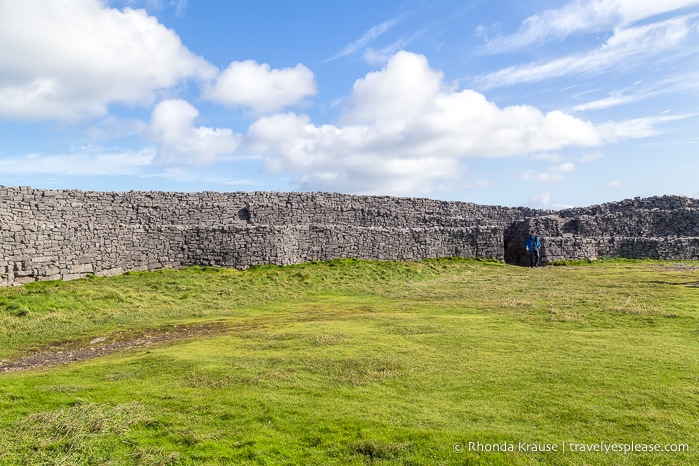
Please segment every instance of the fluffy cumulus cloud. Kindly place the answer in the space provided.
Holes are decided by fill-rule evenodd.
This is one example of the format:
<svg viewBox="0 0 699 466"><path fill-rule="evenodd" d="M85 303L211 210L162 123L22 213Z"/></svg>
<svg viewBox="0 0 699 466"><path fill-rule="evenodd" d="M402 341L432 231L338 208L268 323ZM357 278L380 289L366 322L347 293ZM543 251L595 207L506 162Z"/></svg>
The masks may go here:
<svg viewBox="0 0 699 466"><path fill-rule="evenodd" d="M203 97L208 100L235 107L239 106L248 108L258 114L278 111L288 106L296 104L317 93L313 72L300 63L291 68L273 69L267 64L259 64L251 59L243 62L232 62L204 92Z"/></svg>
<svg viewBox="0 0 699 466"><path fill-rule="evenodd" d="M216 72L215 68L183 46L178 36L143 10L109 8L101 0L53 0L49 2L38 0L0 0L0 49L0 118L42 119L46 118L72 119L106 114L109 103L119 102L131 105L152 104L156 91L172 87L187 79L212 79Z"/></svg>
<svg viewBox="0 0 699 466"><path fill-rule="evenodd" d="M382 70L370 73L355 82L350 100L352 104L338 125L315 125L308 116L292 113L271 115L259 119L249 128L246 149L266 156L267 167L273 170L287 170L296 174L296 181L306 188L367 193L377 192L399 194L431 191L447 184L453 186L464 172L463 160L475 157L505 157L517 154L553 151L569 146L594 146L602 141L594 125L558 111L544 113L531 106L515 106L500 108L480 94L471 90L457 90L444 84L442 74L432 69L424 56L402 51L394 56Z"/></svg>
<svg viewBox="0 0 699 466"><path fill-rule="evenodd" d="M408 52L402 51L396 54L381 71L371 72L354 83L352 95L353 107L346 117L344 121L355 123L372 123L376 121L396 121L414 118L431 106L433 99L441 93L443 82L443 74L430 68L426 57Z"/></svg>
<svg viewBox="0 0 699 466"><path fill-rule="evenodd" d="M458 159L436 155L407 156L392 148L395 139L391 137L389 128L383 135L383 130L361 125L339 127L332 125L315 126L307 116L290 113L261 118L250 127L248 135L249 150L266 155L267 167L274 171L286 170L296 174L295 181L304 188L359 193L392 193L397 194L426 193L436 189L438 180L453 179L459 174Z"/></svg>
<svg viewBox="0 0 699 466"><path fill-rule="evenodd" d="M154 108L148 133L158 147L156 162L163 164L205 163L214 161L219 156L233 153L238 147L240 140L240 136L235 134L229 129L222 129L199 126L195 127L193 122L199 114L197 109L184 100L167 100L160 103Z"/></svg>

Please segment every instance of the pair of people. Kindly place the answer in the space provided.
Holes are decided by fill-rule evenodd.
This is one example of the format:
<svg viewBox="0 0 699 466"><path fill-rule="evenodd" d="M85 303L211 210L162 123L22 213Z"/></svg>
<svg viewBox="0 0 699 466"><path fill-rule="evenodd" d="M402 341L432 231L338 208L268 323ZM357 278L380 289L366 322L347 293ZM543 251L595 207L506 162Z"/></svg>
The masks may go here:
<svg viewBox="0 0 699 466"><path fill-rule="evenodd" d="M539 265L541 242L537 233L533 229L527 237L525 244L526 249L530 255L530 267L538 267Z"/></svg>

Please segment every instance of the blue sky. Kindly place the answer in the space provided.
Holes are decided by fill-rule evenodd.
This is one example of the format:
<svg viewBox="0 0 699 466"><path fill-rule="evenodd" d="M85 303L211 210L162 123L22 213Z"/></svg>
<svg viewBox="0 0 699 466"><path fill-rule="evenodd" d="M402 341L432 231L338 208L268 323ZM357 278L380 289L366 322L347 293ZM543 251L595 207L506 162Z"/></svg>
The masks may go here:
<svg viewBox="0 0 699 466"><path fill-rule="evenodd" d="M390 2L363 1L67 0L0 0L0 185L57 189L205 191L316 191L425 197L491 204L553 208L588 205L638 196L672 194L699 197L699 0L447 1L410 0Z"/></svg>

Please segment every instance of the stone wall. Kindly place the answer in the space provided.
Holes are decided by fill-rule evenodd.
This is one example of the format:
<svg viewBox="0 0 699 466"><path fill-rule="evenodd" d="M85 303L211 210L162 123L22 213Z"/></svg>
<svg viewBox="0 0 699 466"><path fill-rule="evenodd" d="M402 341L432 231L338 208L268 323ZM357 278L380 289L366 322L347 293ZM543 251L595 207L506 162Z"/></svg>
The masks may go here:
<svg viewBox="0 0 699 466"><path fill-rule="evenodd" d="M385 227L358 227L343 225L262 225L258 226L231 226L192 228L186 232L186 243L197 247L190 247L185 263L236 267L257 265L269 263L287 265L310 261L352 257L362 259L385 260L418 260L423 258L456 256L467 257L488 257L503 258L502 229L495 227L450 228L446 227L407 228Z"/></svg>
<svg viewBox="0 0 699 466"><path fill-rule="evenodd" d="M554 213L545 213L516 220L506 228L504 236L505 246L505 259L508 263L526 265L529 261L527 253L517 242L533 229L543 238L542 257L544 262L575 259L594 259L601 256L612 257L666 259L699 259L699 200L676 196L642 198L588 207L564 210Z"/></svg>
<svg viewBox="0 0 699 466"><path fill-rule="evenodd" d="M242 268L262 264L287 264L347 257L382 260L406 260L450 256L491 258L524 265L527 260L523 245L527 232L534 227L543 236L542 260L577 259L607 256L699 259L699 200L671 196L631 200L557 212L524 208L512 208L425 199L343 195L331 193L208 192L196 193L136 192L114 193L0 187L0 285L16 285L36 280L73 279L89 274L112 275L131 270L146 270L200 264Z"/></svg>

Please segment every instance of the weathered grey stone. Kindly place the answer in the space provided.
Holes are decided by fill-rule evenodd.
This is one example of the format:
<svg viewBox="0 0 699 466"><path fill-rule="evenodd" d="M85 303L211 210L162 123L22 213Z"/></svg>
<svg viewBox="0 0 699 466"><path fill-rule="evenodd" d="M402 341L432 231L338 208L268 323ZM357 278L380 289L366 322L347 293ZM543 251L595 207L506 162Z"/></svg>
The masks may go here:
<svg viewBox="0 0 699 466"><path fill-rule="evenodd" d="M414 198L355 196L332 193L214 193L181 193L143 192L109 193L0 187L0 285L13 285L35 280L78 278L86 274L115 275L128 270L144 270L198 264L244 268L265 263L292 264L307 261L349 257L372 259L408 260L448 256L493 258L524 265L529 261L523 244L528 231L534 227L543 237L542 260L594 258L598 256L645 257L665 259L699 259L699 200L675 196L636 199L557 212L524 208L512 208Z"/></svg>

